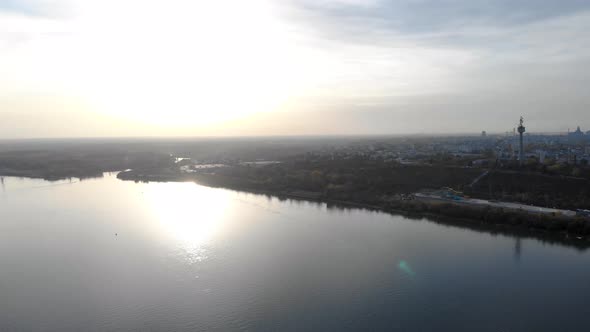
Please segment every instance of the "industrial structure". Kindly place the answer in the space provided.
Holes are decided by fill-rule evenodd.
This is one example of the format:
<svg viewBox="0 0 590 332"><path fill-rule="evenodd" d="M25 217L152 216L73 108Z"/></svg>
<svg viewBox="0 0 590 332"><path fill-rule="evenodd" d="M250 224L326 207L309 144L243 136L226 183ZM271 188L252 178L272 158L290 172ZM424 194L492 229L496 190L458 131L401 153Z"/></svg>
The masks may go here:
<svg viewBox="0 0 590 332"><path fill-rule="evenodd" d="M525 131L525 128L523 124L523 118L521 115L519 125L517 129L519 134L519 164L523 166L524 158L524 152L523 135Z"/></svg>

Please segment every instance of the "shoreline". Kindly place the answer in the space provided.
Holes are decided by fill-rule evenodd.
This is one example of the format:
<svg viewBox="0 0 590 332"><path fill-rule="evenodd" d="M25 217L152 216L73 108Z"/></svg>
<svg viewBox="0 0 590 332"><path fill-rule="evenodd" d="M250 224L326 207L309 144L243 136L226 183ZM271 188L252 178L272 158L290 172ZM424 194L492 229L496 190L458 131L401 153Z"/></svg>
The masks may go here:
<svg viewBox="0 0 590 332"><path fill-rule="evenodd" d="M563 245L582 250L590 249L590 234L579 234L558 229L533 227L527 222L514 224L506 221L496 222L472 216L474 212L481 212L487 209L475 209L471 207L453 205L449 203L429 206L423 202L415 201L398 201L404 203L396 206L383 201L372 203L334 199L314 193L295 190L289 191L281 191L265 189L256 189L243 186L214 183L210 174L203 176L199 174L152 174L143 176L123 171L116 171L112 172L105 172L95 177L101 178L105 173L115 173L115 177L120 181L149 182L190 182L212 188L218 188L257 195L271 196L283 201L287 199L306 202L323 203L329 207L335 207L345 209L361 209L402 216L414 220L428 219L428 221L449 227L466 228L470 230L509 237L532 238L546 243ZM521 217L528 217L532 220L536 216L500 211L500 217L508 219L517 215ZM40 177L5 175L0 176L40 179ZM435 206L451 209L442 214ZM550 218L545 217L543 222L551 222ZM581 220L585 223L590 224L590 220ZM568 220L560 218L562 222ZM570 217L570 221L575 219Z"/></svg>
<svg viewBox="0 0 590 332"><path fill-rule="evenodd" d="M583 249L590 247L590 220L574 217L536 215L528 213L485 207L459 206L449 203L430 204L417 200L388 202L384 201L363 202L334 199L318 193L296 190L282 191L266 189L257 189L237 184L220 183L214 176L197 174L171 175L130 176L122 171L117 175L118 179L125 181L146 182L192 182L212 188L219 188L286 199L322 203L347 208L357 208L398 215L414 219L426 218L440 224L467 228L477 230L483 230L490 233L512 236L516 234L527 237L533 237L547 242L564 244Z"/></svg>

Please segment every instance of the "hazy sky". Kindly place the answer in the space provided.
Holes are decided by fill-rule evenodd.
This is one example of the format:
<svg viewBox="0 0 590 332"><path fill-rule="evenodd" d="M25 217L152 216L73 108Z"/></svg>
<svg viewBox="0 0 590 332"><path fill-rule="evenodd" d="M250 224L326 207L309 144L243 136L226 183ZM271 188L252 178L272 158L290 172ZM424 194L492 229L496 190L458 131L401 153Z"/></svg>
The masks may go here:
<svg viewBox="0 0 590 332"><path fill-rule="evenodd" d="M502 132L512 128L522 113L529 131L565 131L578 125L590 130L590 0L555 0L210 0L0 0L0 138L92 136L379 134L474 132Z"/></svg>

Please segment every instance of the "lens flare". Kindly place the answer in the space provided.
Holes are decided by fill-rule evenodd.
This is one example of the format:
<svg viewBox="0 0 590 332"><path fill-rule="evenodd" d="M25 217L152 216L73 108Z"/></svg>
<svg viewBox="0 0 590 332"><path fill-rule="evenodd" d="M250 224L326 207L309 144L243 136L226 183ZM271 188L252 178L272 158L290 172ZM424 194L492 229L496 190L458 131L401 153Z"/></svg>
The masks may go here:
<svg viewBox="0 0 590 332"><path fill-rule="evenodd" d="M401 260L398 265L398 268L408 275L411 276L415 276L416 273L415 273L406 261L402 260Z"/></svg>

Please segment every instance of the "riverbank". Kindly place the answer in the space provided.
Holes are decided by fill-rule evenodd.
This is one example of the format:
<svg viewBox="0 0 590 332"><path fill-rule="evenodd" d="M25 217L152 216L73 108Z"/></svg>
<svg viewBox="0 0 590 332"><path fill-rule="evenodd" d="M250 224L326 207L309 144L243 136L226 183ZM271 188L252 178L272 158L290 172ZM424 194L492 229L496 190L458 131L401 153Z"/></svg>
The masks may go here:
<svg viewBox="0 0 590 332"><path fill-rule="evenodd" d="M264 188L249 186L247 180L213 174L163 174L142 174L138 172L121 172L117 177L122 180L167 182L168 181L193 181L205 186L230 189L258 194L270 195L286 199L292 199L321 202L345 207L369 209L412 217L424 217L435 218L441 223L459 223L463 225L470 225L479 228L483 226L493 229L505 231L530 231L548 237L579 240L584 243L583 247L590 242L590 220L581 217L561 215L543 215L489 206L463 206L454 204L450 202L432 202L413 199L412 195L397 194L393 195L368 194L356 195L354 200L342 200L328 192L306 191L299 188L278 189L271 187Z"/></svg>

